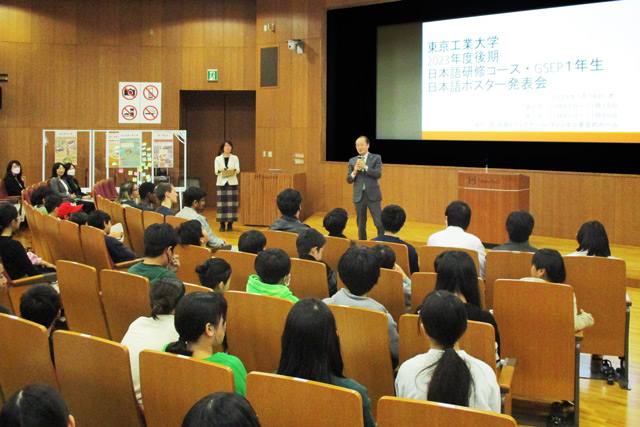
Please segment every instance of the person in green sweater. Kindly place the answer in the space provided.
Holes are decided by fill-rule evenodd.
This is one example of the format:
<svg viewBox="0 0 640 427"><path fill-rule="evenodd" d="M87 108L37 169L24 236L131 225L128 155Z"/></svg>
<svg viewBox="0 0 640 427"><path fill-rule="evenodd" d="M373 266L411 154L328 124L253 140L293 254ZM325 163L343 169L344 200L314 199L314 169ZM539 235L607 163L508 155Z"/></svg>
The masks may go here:
<svg viewBox="0 0 640 427"><path fill-rule="evenodd" d="M223 342L226 332L226 323L227 303L222 294L210 292L195 292L186 295L182 298L176 307L174 318L175 328L179 335L178 341L170 343L164 348L166 352L188 356L229 367L233 371L235 388L235 392L243 396L246 394L246 382L247 372L239 358L222 352L214 352L214 348Z"/></svg>
<svg viewBox="0 0 640 427"><path fill-rule="evenodd" d="M134 265L128 269L128 273L134 274L145 277L149 279L150 284L163 277L177 278L176 272L180 265L178 256L174 254L174 249L178 242L178 237L174 228L169 223L151 224L145 231L144 236L144 253L145 257L143 261Z"/></svg>
<svg viewBox="0 0 640 427"><path fill-rule="evenodd" d="M290 258L282 249L276 248L273 248L262 251L257 257L254 263L254 268L257 274L250 276L246 286L246 291L252 293L256 293L264 295L278 297L297 302L298 300L288 288L290 278L291 262Z"/></svg>

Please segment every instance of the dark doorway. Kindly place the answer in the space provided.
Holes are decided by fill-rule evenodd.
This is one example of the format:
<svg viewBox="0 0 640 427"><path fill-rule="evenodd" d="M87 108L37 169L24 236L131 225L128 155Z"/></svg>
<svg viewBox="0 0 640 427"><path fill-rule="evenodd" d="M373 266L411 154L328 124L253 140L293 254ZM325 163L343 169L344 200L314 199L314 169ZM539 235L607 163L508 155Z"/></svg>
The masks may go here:
<svg viewBox="0 0 640 427"><path fill-rule="evenodd" d="M234 144L233 153L239 157L241 172L251 172L255 170L255 130L256 102L255 91L181 91L180 98L180 128L187 131L188 144L187 151L187 161L188 179L199 179L200 187L207 192L207 205L214 206L216 199L216 178L214 172L214 160L218 153L220 144L225 140L229 140Z"/></svg>

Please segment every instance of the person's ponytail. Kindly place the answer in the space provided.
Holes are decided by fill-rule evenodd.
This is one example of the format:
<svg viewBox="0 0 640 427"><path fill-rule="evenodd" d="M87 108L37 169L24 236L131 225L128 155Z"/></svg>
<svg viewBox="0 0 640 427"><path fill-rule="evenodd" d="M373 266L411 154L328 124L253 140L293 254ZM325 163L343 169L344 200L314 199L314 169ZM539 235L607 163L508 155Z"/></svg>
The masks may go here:
<svg viewBox="0 0 640 427"><path fill-rule="evenodd" d="M171 353L188 356L192 356L193 352L188 350L187 345L187 341L180 337L178 340L167 345L165 351Z"/></svg>
<svg viewBox="0 0 640 427"><path fill-rule="evenodd" d="M469 400L472 384L472 377L469 369L465 362L457 353L453 348L446 348L440 359L437 363L428 387L427 400L437 402L463 406L469 406Z"/></svg>

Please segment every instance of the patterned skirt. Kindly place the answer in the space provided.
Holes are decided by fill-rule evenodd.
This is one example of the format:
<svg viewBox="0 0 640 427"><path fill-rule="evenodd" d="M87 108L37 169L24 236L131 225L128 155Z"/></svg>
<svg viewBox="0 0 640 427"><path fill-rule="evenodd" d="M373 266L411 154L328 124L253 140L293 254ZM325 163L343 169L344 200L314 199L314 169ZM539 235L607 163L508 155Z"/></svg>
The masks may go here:
<svg viewBox="0 0 640 427"><path fill-rule="evenodd" d="M223 186L217 186L217 214L216 218L217 222L237 222L238 218L238 185L229 185L228 183Z"/></svg>

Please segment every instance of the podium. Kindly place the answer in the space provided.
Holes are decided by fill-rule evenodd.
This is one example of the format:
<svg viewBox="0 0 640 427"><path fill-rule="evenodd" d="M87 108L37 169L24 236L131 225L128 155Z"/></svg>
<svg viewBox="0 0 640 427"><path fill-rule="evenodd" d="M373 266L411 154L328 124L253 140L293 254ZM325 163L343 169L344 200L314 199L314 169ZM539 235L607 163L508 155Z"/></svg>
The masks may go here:
<svg viewBox="0 0 640 427"><path fill-rule="evenodd" d="M476 235L483 243L496 244L502 244L508 240L508 234L505 226L507 217L512 211L521 210L529 210L529 200L530 192L529 177L521 174L508 174L464 172L458 172L458 199L467 203L471 207L472 217L467 232Z"/></svg>
<svg viewBox="0 0 640 427"><path fill-rule="evenodd" d="M275 173L258 173L244 172L239 175L240 179L240 196L239 219L243 225L269 226L272 222L281 217L281 214L277 207L276 200L278 194L283 190L287 188L293 188L299 191L302 195L304 204L306 193L306 174L302 173L297 174ZM304 218L301 211L300 219L302 222Z"/></svg>

